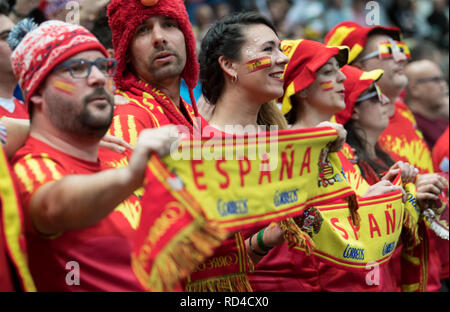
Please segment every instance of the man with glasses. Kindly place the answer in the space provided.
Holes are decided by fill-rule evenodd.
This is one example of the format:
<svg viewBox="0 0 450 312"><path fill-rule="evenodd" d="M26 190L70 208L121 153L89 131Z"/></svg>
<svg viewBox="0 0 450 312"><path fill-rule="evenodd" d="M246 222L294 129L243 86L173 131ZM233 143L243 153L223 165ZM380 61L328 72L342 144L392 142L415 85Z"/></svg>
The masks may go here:
<svg viewBox="0 0 450 312"><path fill-rule="evenodd" d="M407 87L408 79L405 73L405 68L410 57L409 50L402 40L402 35L399 28L382 26L364 27L354 22L346 21L335 26L325 37L325 44L330 45L346 45L351 49L349 63L365 71L384 69L384 75L378 82L380 89L390 100L390 116L389 124L378 140L380 147L388 153L394 161L406 161L418 169L420 173L416 182L417 192L417 200L422 210L427 208L430 201L437 200L446 183L440 175L434 174L431 152L416 125L414 116L405 103L399 100L400 93ZM422 261L417 256L412 260L411 254L400 257L401 248L397 248L389 264L394 275L398 277L396 289L406 291L437 291L442 287L439 280L440 268L440 262L435 243L436 237L432 232L428 233L434 238L429 240L429 254L426 254L426 248L421 244ZM414 274L405 273L410 266ZM421 268L415 265L420 262ZM426 262L422 260L428 258Z"/></svg>
<svg viewBox="0 0 450 312"><path fill-rule="evenodd" d="M9 9L8 4L4 1L0 1L0 118L4 117L8 117L20 119L28 119L28 114L24 103L14 97L14 92L17 82L13 72L10 59L11 51L8 45L7 40L9 34L11 30L15 25L8 16Z"/></svg>
<svg viewBox="0 0 450 312"><path fill-rule="evenodd" d="M448 84L444 77L442 72L438 65L429 60L412 61L406 68L406 74L408 78L408 86L406 90L406 100L409 107L413 113L417 123L418 127L422 132L431 151L436 142L449 125L448 116L444 112L449 106L449 91Z"/></svg>
<svg viewBox="0 0 450 312"><path fill-rule="evenodd" d="M14 72L18 78L30 111L31 123L30 135L22 148L16 153L12 161L13 169L22 202L31 271L38 291L139 291L141 288L130 266L131 244L137 225L130 220L125 207L139 207L139 199L132 193L142 185L149 156L154 152L166 154L174 138L170 137L171 127L143 131L139 137L128 166L118 169L107 169L98 159L99 140L105 135L111 124L114 108L111 80L116 71L116 61L109 58L107 52L94 36L83 27L56 21L46 22L37 27L29 20L22 20L11 32L8 41L13 51L11 58Z"/></svg>

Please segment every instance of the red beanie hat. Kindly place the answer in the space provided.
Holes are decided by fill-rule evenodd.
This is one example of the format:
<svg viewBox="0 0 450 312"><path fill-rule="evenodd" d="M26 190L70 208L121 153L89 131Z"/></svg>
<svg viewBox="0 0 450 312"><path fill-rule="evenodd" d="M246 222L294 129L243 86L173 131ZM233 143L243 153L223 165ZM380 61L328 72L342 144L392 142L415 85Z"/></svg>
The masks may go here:
<svg viewBox="0 0 450 312"><path fill-rule="evenodd" d="M82 26L70 24L60 21L52 20L42 23L39 27L30 19L24 19L17 24L12 30L8 38L8 43L13 51L11 55L11 60L14 73L25 96L25 102L28 106L31 97L35 91L44 80L54 67L78 53L89 50L99 50L106 58L108 56L107 52L101 43L97 40L95 36Z"/></svg>
<svg viewBox="0 0 450 312"><path fill-rule="evenodd" d="M390 36L395 40L400 41L402 40L401 30L396 27L375 26L371 27L364 27L352 21L345 21L335 26L325 37L325 44L329 46L339 46L344 45L349 47L350 51L348 63L351 64L363 50L366 44L367 39L371 32L376 30L380 30Z"/></svg>
<svg viewBox="0 0 450 312"><path fill-rule="evenodd" d="M194 89L198 81L199 67L195 50L196 46L195 38L186 8L182 0L112 0L108 6L108 14L109 24L112 31L112 38L116 60L118 61L117 72L114 78L117 87L121 89L128 89L131 85L131 81L125 80L125 73L127 65L125 59L129 47L136 28L149 18L155 16L165 16L176 20L180 29L184 35L185 39L187 55L187 61L182 76L191 92Z"/></svg>
<svg viewBox="0 0 450 312"><path fill-rule="evenodd" d="M372 83L378 81L381 77L383 75L384 71L380 69L367 72L361 70L353 66L347 65L342 68L342 72L344 73L347 78L344 82L345 92L345 100L346 108L335 115L336 121L337 122L344 125L350 120L353 114L354 109L356 102L362 93L370 87Z"/></svg>
<svg viewBox="0 0 450 312"><path fill-rule="evenodd" d="M284 88L285 92L282 101L282 106L281 110L283 114L287 114L291 110L292 106L290 99L291 96L306 88L314 82L316 78L316 71L328 62L331 57L335 56L341 68L347 63L349 47L328 47L321 43L315 41L298 39L300 40L282 40L281 45L283 53L287 55L290 59L284 73Z"/></svg>

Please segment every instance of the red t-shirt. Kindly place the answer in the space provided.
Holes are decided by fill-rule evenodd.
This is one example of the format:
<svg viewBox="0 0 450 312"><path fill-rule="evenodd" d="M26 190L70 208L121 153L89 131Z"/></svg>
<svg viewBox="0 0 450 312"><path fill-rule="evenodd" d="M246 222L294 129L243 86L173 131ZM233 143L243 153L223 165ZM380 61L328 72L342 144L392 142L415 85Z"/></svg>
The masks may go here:
<svg viewBox="0 0 450 312"><path fill-rule="evenodd" d="M14 105L14 110L11 112L5 109L5 108L0 105L0 118L5 117L7 117L19 119L29 119L29 116L27 108L24 103L19 100L15 98L13 99Z"/></svg>
<svg viewBox="0 0 450 312"><path fill-rule="evenodd" d="M113 121L108 133L112 135L123 139L132 145L136 144L138 136L143 129L150 128L156 128L167 125L172 124L164 112L163 106L154 99L150 94L143 92L142 97L138 97L133 93L129 91L119 91L119 94L125 97L130 101L128 104L116 106L114 113ZM183 108L176 108L189 120L195 124L197 122L192 107L181 98L180 104ZM208 124L202 117L198 117L201 119L201 128Z"/></svg>
<svg viewBox="0 0 450 312"><path fill-rule="evenodd" d="M421 132L417 129L417 125L414 116L407 106L402 101L395 101L395 114L390 118L388 127L383 132L378 141L380 147L388 153L394 161L403 161L408 162L415 167L422 173L428 173L433 172L433 167L430 149L425 141Z"/></svg>
<svg viewBox="0 0 450 312"><path fill-rule="evenodd" d="M72 156L58 150L30 136L24 146L17 152L12 161L14 173L23 207L25 219L26 236L29 250L30 268L38 290L43 291L141 291L141 287L131 268L131 241L135 233L139 220L137 211L140 206L139 200L136 196L132 195L105 218L96 224L87 228L67 231L55 237L45 237L36 232L30 221L28 210L30 200L39 187L58 180L68 175L75 174L92 174L108 168L103 168L100 162L90 162Z"/></svg>
<svg viewBox="0 0 450 312"><path fill-rule="evenodd" d="M383 149L389 154L394 161L406 161L418 169L421 174L430 173L434 172L433 164L430 150L421 133L417 128L417 124L413 114L409 109L406 104L400 101L395 101L395 112L394 116L390 118L388 126L379 138L378 142ZM439 281L440 269L441 264L434 242L436 236L431 235L429 250L429 265L427 291L435 291L439 290L441 286Z"/></svg>

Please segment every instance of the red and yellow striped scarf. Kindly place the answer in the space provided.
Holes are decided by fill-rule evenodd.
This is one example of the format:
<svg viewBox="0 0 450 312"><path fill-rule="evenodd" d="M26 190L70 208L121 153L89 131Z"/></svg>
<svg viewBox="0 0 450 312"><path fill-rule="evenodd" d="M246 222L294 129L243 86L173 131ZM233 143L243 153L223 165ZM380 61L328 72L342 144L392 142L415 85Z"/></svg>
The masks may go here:
<svg viewBox="0 0 450 312"><path fill-rule="evenodd" d="M2 148L0 148L0 197L3 204L1 208L5 238L8 254L18 274L22 287L24 291L36 291L36 288L29 270L27 256L22 213L16 192L14 183L10 175L9 166L6 157Z"/></svg>

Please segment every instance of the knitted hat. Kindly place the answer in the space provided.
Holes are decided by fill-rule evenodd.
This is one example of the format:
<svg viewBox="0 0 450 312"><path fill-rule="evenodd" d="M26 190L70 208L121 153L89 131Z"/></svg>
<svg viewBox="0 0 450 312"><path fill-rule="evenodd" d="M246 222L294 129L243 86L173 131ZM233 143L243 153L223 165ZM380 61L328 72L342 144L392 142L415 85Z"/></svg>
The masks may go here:
<svg viewBox="0 0 450 312"><path fill-rule="evenodd" d="M39 27L30 19L24 19L17 24L12 30L8 38L8 43L13 51L11 55L11 60L14 73L25 96L25 103L29 105L30 98L54 67L78 53L89 50L98 50L108 58L107 52L97 39L88 30L81 26L53 20L42 23Z"/></svg>
<svg viewBox="0 0 450 312"><path fill-rule="evenodd" d="M299 39L301 40L284 40L281 42L282 50L290 59L284 73L284 95L282 101L282 106L281 110L283 114L287 114L291 110L292 106L290 99L291 96L306 88L314 82L316 78L316 71L328 62L331 57L335 56L338 62L340 67L344 66L347 62L349 49L346 47L328 47L321 43L315 41Z"/></svg>
<svg viewBox="0 0 450 312"><path fill-rule="evenodd" d="M381 30L394 39L398 41L402 40L401 30L396 27L375 26L373 27L364 27L352 21L345 21L335 26L325 37L325 44L329 46L339 46L344 45L349 47L350 51L348 63L351 64L363 50L366 44L367 39L371 32L377 30Z"/></svg>
<svg viewBox="0 0 450 312"><path fill-rule="evenodd" d="M351 119L356 102L362 93L370 87L372 83L378 81L381 77L383 75L384 71L380 69L367 72L361 70L353 66L347 65L342 68L342 72L346 75L347 79L344 81L345 93L345 98L346 108L335 115L336 121L337 122L344 125Z"/></svg>
<svg viewBox="0 0 450 312"><path fill-rule="evenodd" d="M182 76L190 90L194 89L198 81L199 67L195 50L196 46L195 38L186 8L182 0L112 0L108 6L108 14L109 22L112 32L112 39L115 53L115 57L118 63L117 69L117 73L114 78L118 88L127 89L131 86L131 82L125 78L125 73L127 65L125 58L133 36L137 27L150 17L157 16L165 16L176 20L179 27L184 35L185 39L187 55L187 60Z"/></svg>

